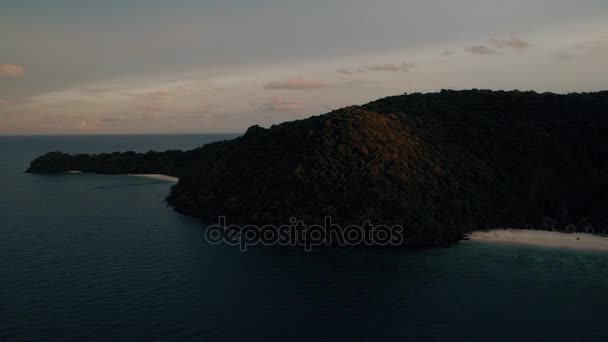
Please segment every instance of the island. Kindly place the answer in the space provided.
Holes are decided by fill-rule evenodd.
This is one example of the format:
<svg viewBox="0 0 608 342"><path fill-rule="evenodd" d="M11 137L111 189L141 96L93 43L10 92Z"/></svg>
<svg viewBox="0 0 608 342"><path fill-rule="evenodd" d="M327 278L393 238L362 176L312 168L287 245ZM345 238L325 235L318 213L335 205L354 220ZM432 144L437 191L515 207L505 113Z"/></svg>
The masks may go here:
<svg viewBox="0 0 608 342"><path fill-rule="evenodd" d="M474 90L463 91L444 90L436 93L417 93L388 97L360 106L345 107L325 114L263 128L255 125L236 139L212 143L193 150L139 153L124 152L90 155L72 155L54 151L33 160L27 173L55 173L73 170L104 174L162 174L180 178L165 200L179 213L210 221L224 215L229 222L245 224L286 223L293 217L310 222L322 222L327 215L340 225L359 224L367 220L383 224L401 224L410 230L404 246L438 246L458 241L473 230L508 227L564 231L605 233L608 221L608 92L560 94L516 91Z"/></svg>

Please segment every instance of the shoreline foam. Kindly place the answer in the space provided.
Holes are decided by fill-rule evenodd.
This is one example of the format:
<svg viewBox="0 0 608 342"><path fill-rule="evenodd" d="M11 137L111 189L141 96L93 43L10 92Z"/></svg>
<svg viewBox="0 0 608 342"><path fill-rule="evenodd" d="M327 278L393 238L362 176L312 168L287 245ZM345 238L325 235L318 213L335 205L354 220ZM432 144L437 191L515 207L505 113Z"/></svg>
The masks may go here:
<svg viewBox="0 0 608 342"><path fill-rule="evenodd" d="M472 241L511 244L520 244L546 247L585 250L608 251L608 237L599 236L587 233L566 233L536 230L512 229L497 229L488 231L476 231L467 235L468 239Z"/></svg>

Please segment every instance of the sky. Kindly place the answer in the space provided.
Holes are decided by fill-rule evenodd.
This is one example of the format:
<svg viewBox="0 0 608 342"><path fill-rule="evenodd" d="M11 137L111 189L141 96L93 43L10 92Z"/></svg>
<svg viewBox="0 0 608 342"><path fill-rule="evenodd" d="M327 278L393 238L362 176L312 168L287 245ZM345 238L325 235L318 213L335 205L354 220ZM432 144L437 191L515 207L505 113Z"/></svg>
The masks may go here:
<svg viewBox="0 0 608 342"><path fill-rule="evenodd" d="M516 89L565 93L608 89L608 0L270 0L53 0L0 0L0 134L109 134L242 132L255 123L264 126L324 113L339 108L405 92L431 92L443 89Z"/></svg>

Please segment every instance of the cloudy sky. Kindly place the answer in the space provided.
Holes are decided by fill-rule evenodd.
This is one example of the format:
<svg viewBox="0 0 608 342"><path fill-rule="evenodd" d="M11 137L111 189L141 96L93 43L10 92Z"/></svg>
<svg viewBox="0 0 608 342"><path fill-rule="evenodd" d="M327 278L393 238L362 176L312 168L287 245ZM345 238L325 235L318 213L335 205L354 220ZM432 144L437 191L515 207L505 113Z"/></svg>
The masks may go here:
<svg viewBox="0 0 608 342"><path fill-rule="evenodd" d="M53 0L0 0L0 134L240 132L254 124L269 125L405 92L474 88L513 89L564 92L608 89L608 0L191 0Z"/></svg>

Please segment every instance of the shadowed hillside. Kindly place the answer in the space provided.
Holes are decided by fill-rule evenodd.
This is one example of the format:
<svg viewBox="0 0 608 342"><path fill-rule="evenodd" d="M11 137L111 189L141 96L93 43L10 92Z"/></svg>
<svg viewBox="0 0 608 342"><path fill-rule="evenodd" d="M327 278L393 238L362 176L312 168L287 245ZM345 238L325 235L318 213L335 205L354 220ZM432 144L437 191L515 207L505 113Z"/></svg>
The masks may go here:
<svg viewBox="0 0 608 342"><path fill-rule="evenodd" d="M327 214L340 224L371 222L402 224L410 229L410 245L433 245L454 241L471 229L507 226L567 230L608 229L608 135L608 92L562 95L527 92L502 92L473 90L396 96L383 99L365 105L345 108L323 115L273 126L268 129L252 126L243 136L233 140L215 143L187 152L172 151L137 154L132 152L73 156L57 152L45 155L32 162L29 172L61 172L72 170L112 174L123 173L162 173L180 177L180 181L172 190L167 200L178 212L212 221L222 214L232 223L287 223L291 216L310 222L321 222Z"/></svg>

